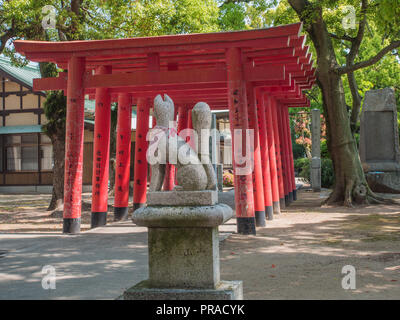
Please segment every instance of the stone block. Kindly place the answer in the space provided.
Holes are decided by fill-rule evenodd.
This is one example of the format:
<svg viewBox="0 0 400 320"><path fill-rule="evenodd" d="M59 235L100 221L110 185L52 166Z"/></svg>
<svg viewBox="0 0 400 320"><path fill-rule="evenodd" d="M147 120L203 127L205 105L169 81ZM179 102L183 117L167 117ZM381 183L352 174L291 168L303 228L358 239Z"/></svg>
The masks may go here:
<svg viewBox="0 0 400 320"><path fill-rule="evenodd" d="M152 288L149 284L148 280L145 280L125 291L121 300L195 300L243 300L243 288L242 281L221 281L215 289L194 289L160 288Z"/></svg>
<svg viewBox="0 0 400 320"><path fill-rule="evenodd" d="M224 204L201 206L149 206L140 208L134 211L131 219L138 225L148 227L149 273L149 279L127 290L123 295L125 300L149 300L154 299L158 300L181 299L210 300L220 300L243 299L242 282L228 282L220 281L219 249L219 241L218 226L230 219L233 214L232 208Z"/></svg>
<svg viewBox="0 0 400 320"><path fill-rule="evenodd" d="M149 282L152 287L163 288L173 287L178 288L203 288L214 289L220 280L219 257L219 240L217 227L213 227L199 228L191 227L189 228L149 228L148 236L149 254Z"/></svg>
<svg viewBox="0 0 400 320"><path fill-rule="evenodd" d="M212 206L179 206L175 207L167 206L149 206L140 208L134 211L132 215L132 219L134 223L141 226L152 227L215 227L222 224L233 217L233 211L228 205L222 204L217 204Z"/></svg>
<svg viewBox="0 0 400 320"><path fill-rule="evenodd" d="M363 168L365 172L380 171L400 171L400 159L399 142L397 118L397 107L393 88L387 88L378 90L371 90L365 93L364 103L361 115L360 128L360 158L363 164Z"/></svg>
<svg viewBox="0 0 400 320"><path fill-rule="evenodd" d="M382 193L387 193L400 194L400 172L371 172L366 174L366 177L368 184L372 191Z"/></svg>
<svg viewBox="0 0 400 320"><path fill-rule="evenodd" d="M204 206L213 205L218 202L218 195L217 191L211 190L204 190L200 191L163 191L147 192L147 206L157 206L161 205L166 206Z"/></svg>

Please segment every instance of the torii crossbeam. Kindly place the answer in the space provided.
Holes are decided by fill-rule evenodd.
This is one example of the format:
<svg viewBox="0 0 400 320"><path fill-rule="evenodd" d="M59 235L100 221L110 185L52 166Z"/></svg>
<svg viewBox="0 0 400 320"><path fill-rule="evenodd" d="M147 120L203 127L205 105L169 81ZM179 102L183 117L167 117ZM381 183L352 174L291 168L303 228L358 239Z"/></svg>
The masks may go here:
<svg viewBox="0 0 400 320"><path fill-rule="evenodd" d="M80 231L83 154L84 112L83 104L85 94L96 99L92 195L92 227L104 225L107 217L110 110L110 103L118 100L117 161L115 195L115 216L117 220L125 218L128 212L130 147L130 123L131 107L134 102L137 106L137 123L135 153L134 194L134 209L146 204L147 170L146 157L150 102L158 93L166 93L176 102L178 117L178 131L190 126L190 108L198 101L207 102L212 109L229 109L231 131L254 129L254 171L244 175L235 174L235 201L238 233L255 234L257 226L264 226L266 217L271 220L274 212L279 213L280 207L287 205L296 198L288 107L306 107L310 104L302 91L311 88L315 81L315 70L312 65L312 58L301 32L303 26L299 23L264 29L244 31L150 37L126 39L59 42L27 41L15 41L16 50L30 60L40 62L53 62L69 72L61 72L57 78L34 79L34 90L63 90L67 98L67 110L63 229L64 233L76 233ZM163 188L170 190L174 183L172 166ZM242 146L233 141L233 152L245 148L245 138ZM233 166L236 174L238 166L233 155Z"/></svg>

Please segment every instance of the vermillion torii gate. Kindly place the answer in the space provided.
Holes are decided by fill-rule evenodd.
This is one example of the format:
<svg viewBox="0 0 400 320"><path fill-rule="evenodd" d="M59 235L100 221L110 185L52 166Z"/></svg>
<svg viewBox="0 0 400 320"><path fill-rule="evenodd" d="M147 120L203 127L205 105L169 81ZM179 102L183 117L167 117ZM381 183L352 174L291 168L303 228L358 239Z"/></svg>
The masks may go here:
<svg viewBox="0 0 400 320"><path fill-rule="evenodd" d="M235 175L235 200L238 232L245 234L255 234L255 226L265 226L265 216L269 219L296 198L289 120L287 107L310 106L302 91L311 88L315 80L311 57L304 45L305 37L300 35L301 23L265 29L248 31L166 36L128 39L62 42L16 41L15 48L33 62L47 61L56 63L69 71L56 78L34 79L34 90L64 90L67 97L67 116L64 195L64 233L76 233L80 231L83 147L84 94L96 99L92 197L92 227L106 224L109 150L110 103L118 100L117 161L115 195L115 220L124 219L127 215L129 192L130 128L131 104L137 105L137 123L135 153L134 194L134 208L146 204L147 170L146 154L147 146L146 137L152 100L158 93L166 93L174 100L178 119L178 131L190 126L190 111L196 102L203 101L209 104L212 109L229 109L231 131L241 129L244 135L246 129L253 129L255 134L254 148L251 152L254 159L254 172L243 175ZM163 188L170 191L174 184L173 166L170 166ZM240 145L233 139L233 153L240 153L247 148L244 136ZM233 165L236 173L239 165L233 159Z"/></svg>

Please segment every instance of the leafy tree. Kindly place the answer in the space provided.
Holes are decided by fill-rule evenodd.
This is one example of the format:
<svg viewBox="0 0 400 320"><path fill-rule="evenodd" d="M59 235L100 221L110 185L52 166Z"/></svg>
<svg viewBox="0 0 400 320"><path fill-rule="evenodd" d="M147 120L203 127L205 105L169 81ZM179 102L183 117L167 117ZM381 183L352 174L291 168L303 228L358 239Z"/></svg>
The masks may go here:
<svg viewBox="0 0 400 320"><path fill-rule="evenodd" d="M0 0L0 52L10 57L16 66L28 63L13 50L12 42L17 39L36 40L66 41L90 39L121 38L170 34L200 32L210 32L218 30L218 8L216 0L106 0ZM53 196L48 209L52 210L60 206L63 200L65 137L66 100L61 92L49 92L44 107L44 111L49 123L44 126L44 131L51 139L53 144L54 162ZM42 25L43 15L42 8L47 5L55 6L56 13L56 29L44 31ZM117 110L113 109L112 115L111 146L110 176L112 187L114 176L113 157L115 157L115 127ZM59 70L53 64L45 63L39 63L43 78L56 76Z"/></svg>
<svg viewBox="0 0 400 320"><path fill-rule="evenodd" d="M311 149L312 151L311 130L311 117L309 112L299 111L294 114L294 120L293 118L294 123L293 127L294 131L295 143L304 147L307 158L311 160L312 156ZM326 140L326 129L325 120L322 114L321 116L321 144Z"/></svg>
<svg viewBox="0 0 400 320"><path fill-rule="evenodd" d="M289 3L304 24L305 29L309 35L315 49L317 60L317 82L321 90L324 114L327 120L328 146L333 161L335 172L335 184L334 189L327 202L332 203L343 203L350 206L355 202L360 203L380 202L382 200L373 193L368 186L361 165L355 140L353 134L359 114L362 98L359 92L358 85L354 72L358 70L375 64L387 54L400 46L400 28L399 1L323 1L289 0ZM359 55L368 24L374 25L375 31L385 36L377 52L363 57ZM356 10L359 23L357 28L353 31L345 30L341 22L343 17L339 7L344 5L352 5ZM352 98L351 115L349 119L343 84L343 76L347 77ZM345 61L341 63L339 55L345 56Z"/></svg>
<svg viewBox="0 0 400 320"><path fill-rule="evenodd" d="M277 25L302 21L309 36L309 43L317 63L317 82L320 92L316 93L314 88L308 94L314 107L319 104L327 121L327 145L333 161L335 176L335 185L327 203L339 203L350 206L354 203L370 203L383 201L369 189L361 165L355 139L363 95L367 90L388 86L398 86L400 68L398 50L400 43L400 0L342 0L338 1L326 0L283 0L275 3L275 6L266 12L264 16L265 26ZM347 20L350 11L345 11L347 5L354 8L356 22L353 29L344 28L343 20ZM236 3L251 5L252 1L226 1Z"/></svg>

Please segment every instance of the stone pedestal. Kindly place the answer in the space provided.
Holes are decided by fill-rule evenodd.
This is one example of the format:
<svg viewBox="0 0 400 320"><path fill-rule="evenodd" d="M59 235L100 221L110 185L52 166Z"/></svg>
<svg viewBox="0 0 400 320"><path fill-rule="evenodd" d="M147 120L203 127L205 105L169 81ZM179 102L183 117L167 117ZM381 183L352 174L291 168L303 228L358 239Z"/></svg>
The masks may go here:
<svg viewBox="0 0 400 320"><path fill-rule="evenodd" d="M321 131L320 110L318 109L312 109L312 121L311 126L312 126L311 130L312 136L312 157L310 174L311 182L311 186L314 192L321 192L321 156L320 143Z"/></svg>
<svg viewBox="0 0 400 320"><path fill-rule="evenodd" d="M172 191L170 192L149 192L148 195L151 205L139 209L134 212L132 219L135 224L148 227L149 273L149 279L140 283L126 291L122 297L127 300L206 299L242 299L242 286L241 281L225 282L220 279L218 226L230 219L233 213L231 208L224 204L217 204L217 191L195 191L196 196L189 195L185 197L181 191ZM194 205L196 197L201 205Z"/></svg>
<svg viewBox="0 0 400 320"><path fill-rule="evenodd" d="M223 164L217 164L217 185L218 191L222 192L223 190Z"/></svg>
<svg viewBox="0 0 400 320"><path fill-rule="evenodd" d="M372 172L366 173L366 178L369 186L374 192L400 194L400 171L393 172Z"/></svg>

